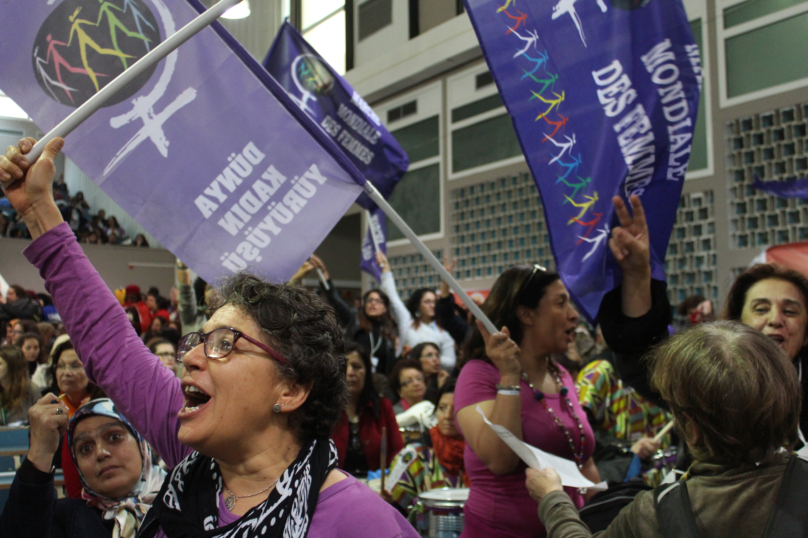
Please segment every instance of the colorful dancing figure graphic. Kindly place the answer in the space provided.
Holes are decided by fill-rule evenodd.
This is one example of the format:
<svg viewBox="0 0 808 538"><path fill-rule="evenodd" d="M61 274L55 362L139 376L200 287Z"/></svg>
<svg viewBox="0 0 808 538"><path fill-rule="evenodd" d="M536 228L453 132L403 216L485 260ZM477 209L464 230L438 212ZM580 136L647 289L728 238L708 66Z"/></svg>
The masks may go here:
<svg viewBox="0 0 808 538"><path fill-rule="evenodd" d="M62 86L66 86L62 78L61 68L65 68L68 72L88 75L88 71L82 68L71 66L62 56L56 48L58 46L67 46L66 43L54 40L49 33L46 38L48 44L48 48L46 56L46 65L50 63L52 57L57 80L69 99L71 103L74 102L70 91L78 91L73 89L69 91ZM96 76L106 76L106 75L96 72Z"/></svg>
<svg viewBox="0 0 808 538"><path fill-rule="evenodd" d="M581 209L580 213L576 217L571 217L567 224L568 225L580 220L585 214L585 213L591 209L593 205L597 203L598 199L598 194L596 190L592 196L584 195L583 197L589 201L578 203L566 196L565 196L570 202L574 206Z"/></svg>
<svg viewBox="0 0 808 538"><path fill-rule="evenodd" d="M551 121L546 117L543 119L549 124L555 126L555 128L552 133L546 134L542 142L543 143L549 140L553 140L554 135L555 136L559 129L565 130L565 126L570 119L558 113L557 114L560 120L556 122Z"/></svg>
<svg viewBox="0 0 808 538"><path fill-rule="evenodd" d="M591 244L592 246L589 252L582 258L582 262L585 261L595 253L600 248L601 244L606 244L610 233L608 225L604 225L603 228L599 229L597 235L593 238L583 237L579 236L580 242L586 242Z"/></svg>
<svg viewBox="0 0 808 538"><path fill-rule="evenodd" d="M586 233L582 236L579 236L579 240L575 245L580 245L586 237L588 238L594 228L598 223L601 219L603 213L596 213L592 212L595 218L589 221L585 222L576 219L575 222L579 224L588 228Z"/></svg>
<svg viewBox="0 0 808 538"><path fill-rule="evenodd" d="M576 176L580 182L574 183L570 183L564 178L559 178L559 180L569 187L574 189L572 193L568 198L562 205L567 203L570 199L575 197L581 189L586 187L591 181L591 177L583 178Z"/></svg>
<svg viewBox="0 0 808 538"><path fill-rule="evenodd" d="M505 5L501 6L497 9L497 13L504 11L510 6L510 5L512 1L515 7L516 1L517 0L506 0Z"/></svg>
<svg viewBox="0 0 808 538"><path fill-rule="evenodd" d="M522 23L526 21L528 16L517 9L517 13L519 13L519 16L512 16L509 12L505 11L504 12L508 17L516 21L516 24L512 27L508 27L509 29L505 35L509 34L516 31Z"/></svg>
<svg viewBox="0 0 808 538"><path fill-rule="evenodd" d="M524 75L520 78L523 80L534 74L544 65L545 65L548 59L548 55L546 51L542 53L537 51L539 58L534 58L525 53L522 54L523 57L534 64L534 68L530 71L524 71Z"/></svg>
<svg viewBox="0 0 808 538"><path fill-rule="evenodd" d="M83 25L98 26L97 23L93 23L87 20L77 18L82 8L79 5L69 19L72 24L67 45L69 47L72 42L74 35L76 35L79 43L80 53L83 65L97 92L99 88L95 72L90 66L88 61L86 48L88 46L101 55L110 55L118 57L123 61L123 59L133 57L118 51L101 47L86 33L82 27Z"/></svg>
<svg viewBox="0 0 808 538"><path fill-rule="evenodd" d="M154 27L141 12L133 0L124 0L124 5L123 12L126 13L131 9L134 20L137 28L138 34L145 35L140 22L144 23L152 30L156 29ZM149 39L144 41L147 53L150 50Z"/></svg>
<svg viewBox="0 0 808 538"><path fill-rule="evenodd" d="M557 184L564 180L568 178L570 174L577 173L578 169L582 162L582 156L579 152L577 158L571 154L569 155L573 162L567 163L562 161L558 161L559 165L566 169L566 171L563 176L560 176L556 182Z"/></svg>
<svg viewBox="0 0 808 538"><path fill-rule="evenodd" d="M131 31L124 25L112 11L114 9L123 13L122 9L107 1L103 0L98 0L102 3L100 8L96 26L99 26L104 16L107 15L107 22L109 27L111 40L115 50L122 53L118 45L117 36L117 31L120 30L126 35L130 37L143 40L145 42L151 41L139 33ZM125 57L122 57L121 60L125 69L129 68Z"/></svg>
<svg viewBox="0 0 808 538"><path fill-rule="evenodd" d="M525 54L529 50L532 45L535 50L539 37L536 29L532 30L534 31L527 30L528 37L525 37L514 31L513 33L521 40L526 42L526 43L523 49L519 50L514 54L513 58L517 58L519 56Z"/></svg>
<svg viewBox="0 0 808 538"><path fill-rule="evenodd" d="M571 153L572 146L576 143L576 137L574 132L571 139L569 136L564 135L568 142L564 143L558 143L552 138L549 139L555 146L561 148L561 150L557 156L553 156L553 160L550 160L548 164L552 164L557 161L563 156L565 152Z"/></svg>
<svg viewBox="0 0 808 538"><path fill-rule="evenodd" d="M45 84L44 85L52 96L54 100L59 101L59 99L51 88L51 86L63 89L72 102L72 96L70 92L77 90L68 86L65 84L51 78L46 68L49 64L46 60L38 56L39 47L37 46L34 51L34 55L37 71L39 72L40 76Z"/></svg>
<svg viewBox="0 0 808 538"><path fill-rule="evenodd" d="M531 92L535 95L528 100L531 100L543 96L544 92L549 88L554 92L555 84L558 79L558 74L547 73L550 78L546 79L540 79L536 78L533 74L530 74L525 70L523 77L529 76L532 80L538 84L542 85L541 89L538 93L534 91Z"/></svg>
<svg viewBox="0 0 808 538"><path fill-rule="evenodd" d="M535 98L537 98L543 102L550 105L545 112L538 115L535 120L536 121L545 117L552 111L558 108L565 99L565 90L562 90L562 94L560 95L555 92L552 94L556 96L556 99L547 99L540 95L533 92ZM529 100L533 100L532 96Z"/></svg>

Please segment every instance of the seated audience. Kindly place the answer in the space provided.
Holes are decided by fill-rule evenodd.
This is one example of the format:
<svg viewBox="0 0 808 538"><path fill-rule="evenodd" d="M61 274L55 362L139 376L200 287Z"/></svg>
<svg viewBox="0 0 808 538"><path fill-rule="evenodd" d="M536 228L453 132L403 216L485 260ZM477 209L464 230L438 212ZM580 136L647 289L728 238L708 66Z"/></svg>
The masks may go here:
<svg viewBox="0 0 808 538"><path fill-rule="evenodd" d="M145 515L159 491L166 473L153 463L151 448L130 423L107 398L87 402L69 420L63 404L55 400L54 394L47 394L31 410L31 443L28 455L14 478L4 510L0 518L0 535L34 538L130 538L135 536ZM57 499L50 462L59 446L61 432L66 429L71 458L78 471L82 488L81 499Z"/></svg>
<svg viewBox="0 0 808 538"><path fill-rule="evenodd" d="M408 358L420 361L426 385L426 392L424 398L434 404L438 403L438 392L443 385L451 375L440 367L440 349L436 344L429 342L425 342L415 346L409 353Z"/></svg>
<svg viewBox="0 0 808 538"><path fill-rule="evenodd" d="M421 364L420 360L410 359L402 359L395 363L395 364L389 377L390 381L390 387L394 393L398 395L399 401L393 407L396 415L404 412L410 409L411 407L424 401L426 392L425 376Z"/></svg>
<svg viewBox="0 0 808 538"><path fill-rule="evenodd" d="M131 246L138 247L149 248L150 246L144 234L137 234L133 242L132 242Z"/></svg>
<svg viewBox="0 0 808 538"><path fill-rule="evenodd" d="M797 440L801 401L799 380L790 362L776 342L754 329L734 321L699 325L672 337L652 353L650 382L667 404L675 418L677 431L686 441L695 461L684 478L673 485L660 486L656 491L642 491L599 536L620 538L678 536L705 536L766 536L768 526L775 525L784 529L799 523L805 528L806 512L802 510L773 522L773 508L789 496L791 482L783 477L798 465L808 473L808 463L791 452ZM559 537L584 537L592 535L580 520L575 506L563 492L560 479L552 468L528 470L526 484L532 498L539 502L538 513L544 525Z"/></svg>
<svg viewBox="0 0 808 538"><path fill-rule="evenodd" d="M29 332L22 335L17 338L14 345L18 347L23 353L24 358L27 364L27 368L29 376L33 377L39 365L45 362L46 358L39 333Z"/></svg>
<svg viewBox="0 0 808 538"><path fill-rule="evenodd" d="M339 467L357 477L364 478L370 472L381 468L382 429L386 427L387 451L388 464L404 445L393 411L391 402L385 398L380 397L372 382L371 363L366 349L356 344L348 344L346 348L347 376L349 399L347 407L341 414L340 420L332 434L339 458Z"/></svg>
<svg viewBox="0 0 808 538"><path fill-rule="evenodd" d="M42 319L42 308L38 301L31 298L23 287L15 284L10 286L4 299L0 293L0 322L8 322L13 319L28 320L38 321Z"/></svg>
<svg viewBox="0 0 808 538"><path fill-rule="evenodd" d="M672 420L671 416L662 409L647 401L629 387L624 385L611 363L601 360L590 363L580 372L576 386L581 405L586 413L598 441L603 444L614 445L628 449L646 462L660 449L667 449L671 444L671 435L666 433L658 443L653 438ZM663 477L658 469L646 465L643 474L644 481L652 486L657 486ZM595 458L597 464L599 459L596 453Z"/></svg>
<svg viewBox="0 0 808 538"><path fill-rule="evenodd" d="M40 394L39 389L30 381L23 353L15 346L1 346L0 351L0 426L5 426L22 421L27 421L29 408L36 403Z"/></svg>
<svg viewBox="0 0 808 538"><path fill-rule="evenodd" d="M439 392L436 411L437 423L429 432L433 447L421 445L407 445L390 465L391 473L399 465L406 464L400 477L391 476L390 480L395 480L391 493L393 500L406 510L411 506L412 500L423 492L441 488L467 488L470 482L465 471L464 456L465 443L455 424L454 413L454 399L455 379L449 379L444 383Z"/></svg>

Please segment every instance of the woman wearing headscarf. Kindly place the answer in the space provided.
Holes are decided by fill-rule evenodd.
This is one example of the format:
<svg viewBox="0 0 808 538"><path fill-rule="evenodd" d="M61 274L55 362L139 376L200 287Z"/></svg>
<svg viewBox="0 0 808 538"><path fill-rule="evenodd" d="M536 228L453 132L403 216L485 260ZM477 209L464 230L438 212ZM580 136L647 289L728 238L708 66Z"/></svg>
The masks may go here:
<svg viewBox="0 0 808 538"><path fill-rule="evenodd" d="M0 181L21 180L3 190L14 207L23 215L35 241L24 253L39 269L89 374L173 469L139 530L140 538L236 536L240 538L271 538L285 536L381 538L414 537L418 536L398 512L360 482L336 469L337 452L329 437L348 398L343 338L333 312L316 295L299 287L269 283L241 272L226 282L214 312L201 331L184 335L177 355L185 367L180 381L143 344L114 296L87 259L52 200L53 159L65 142L59 138L48 143L40 159L29 168L24 156L35 142L25 138L16 149L10 148L0 160Z"/></svg>
<svg viewBox="0 0 808 538"><path fill-rule="evenodd" d="M0 516L0 536L35 538L134 538L165 477L165 472L153 462L151 447L108 399L93 400L84 405L69 419L64 404L58 401L53 394L48 394L30 409L31 441L28 456L16 474L3 512ZM51 462L65 428L71 456L79 472L82 486L81 499L56 499Z"/></svg>

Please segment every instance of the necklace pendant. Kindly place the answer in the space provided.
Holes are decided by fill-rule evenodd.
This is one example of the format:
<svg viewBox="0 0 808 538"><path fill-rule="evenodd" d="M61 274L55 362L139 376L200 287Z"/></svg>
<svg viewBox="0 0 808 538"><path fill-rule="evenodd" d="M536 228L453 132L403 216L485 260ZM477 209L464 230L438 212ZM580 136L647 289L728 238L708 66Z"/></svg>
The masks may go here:
<svg viewBox="0 0 808 538"><path fill-rule="evenodd" d="M238 497L234 496L230 496L225 499L225 505L228 510L228 511L232 511L238 499Z"/></svg>

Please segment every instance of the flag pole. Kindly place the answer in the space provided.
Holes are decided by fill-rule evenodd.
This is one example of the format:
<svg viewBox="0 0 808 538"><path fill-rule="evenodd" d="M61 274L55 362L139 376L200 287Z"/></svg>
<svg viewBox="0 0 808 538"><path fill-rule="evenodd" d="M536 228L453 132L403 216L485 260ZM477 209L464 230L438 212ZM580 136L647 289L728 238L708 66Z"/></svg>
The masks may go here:
<svg viewBox="0 0 808 538"><path fill-rule="evenodd" d="M241 0L221 0L171 36L170 36L118 76L89 99L38 141L26 156L30 164L38 159L47 143L58 136L64 138L99 109L110 99L139 76L176 49L185 42L219 18L226 10L237 4Z"/></svg>
<svg viewBox="0 0 808 538"><path fill-rule="evenodd" d="M459 284L450 273L446 270L442 264L418 237L401 217L383 197L371 182L366 181L364 187L365 192L394 223L411 242L426 260L454 290L458 291L458 295L463 303L473 314L479 320L483 323L489 333L494 333L499 331L471 298L464 292Z"/></svg>

